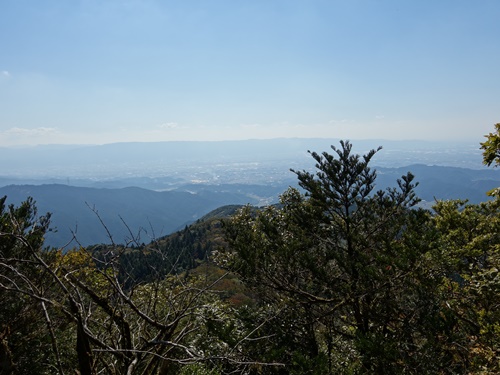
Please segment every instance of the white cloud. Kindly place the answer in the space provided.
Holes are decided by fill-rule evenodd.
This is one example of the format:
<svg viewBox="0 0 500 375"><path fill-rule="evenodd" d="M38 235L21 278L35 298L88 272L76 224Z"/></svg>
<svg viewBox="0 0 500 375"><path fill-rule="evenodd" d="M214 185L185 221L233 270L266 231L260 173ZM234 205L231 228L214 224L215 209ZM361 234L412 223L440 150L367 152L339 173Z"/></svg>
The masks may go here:
<svg viewBox="0 0 500 375"><path fill-rule="evenodd" d="M263 126L262 124L254 123L249 123L247 124L240 124L240 127L248 129L248 128L253 129L258 128L262 128Z"/></svg>
<svg viewBox="0 0 500 375"><path fill-rule="evenodd" d="M1 71L0 72L0 82L5 82L11 79L12 76L11 75L9 71L5 70Z"/></svg>
<svg viewBox="0 0 500 375"><path fill-rule="evenodd" d="M45 127L31 128L32 129L24 128L14 127L12 128L4 131L3 133L7 135L22 136L31 137L35 137L44 136L56 133L57 132L56 128Z"/></svg>
<svg viewBox="0 0 500 375"><path fill-rule="evenodd" d="M179 128L179 124L175 122L168 122L166 123L165 123L158 125L158 128L163 129L174 129Z"/></svg>
<svg viewBox="0 0 500 375"><path fill-rule="evenodd" d="M340 120L336 120L334 119L327 122L330 124L343 124L352 123L355 121L351 120L345 119Z"/></svg>

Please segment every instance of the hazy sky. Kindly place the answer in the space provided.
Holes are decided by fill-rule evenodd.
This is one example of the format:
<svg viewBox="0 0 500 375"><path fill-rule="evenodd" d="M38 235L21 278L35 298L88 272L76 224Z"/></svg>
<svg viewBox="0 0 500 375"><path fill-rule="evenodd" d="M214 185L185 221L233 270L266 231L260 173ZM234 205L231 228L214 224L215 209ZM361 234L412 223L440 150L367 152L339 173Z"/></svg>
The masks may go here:
<svg viewBox="0 0 500 375"><path fill-rule="evenodd" d="M360 139L443 139L480 141L500 118L500 1L496 0L207 0L0 0L0 145L59 143L106 143L122 141L210 140L287 137L326 137Z"/></svg>

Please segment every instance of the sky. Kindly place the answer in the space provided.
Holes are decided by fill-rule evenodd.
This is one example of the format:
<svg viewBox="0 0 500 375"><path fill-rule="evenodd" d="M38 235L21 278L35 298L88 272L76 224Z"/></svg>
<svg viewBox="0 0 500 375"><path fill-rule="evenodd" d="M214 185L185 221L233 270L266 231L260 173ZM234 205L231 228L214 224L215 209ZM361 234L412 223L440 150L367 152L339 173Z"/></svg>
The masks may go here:
<svg viewBox="0 0 500 375"><path fill-rule="evenodd" d="M311 137L360 139L481 141L500 119L500 1L492 0L193 0L0 0L0 146L47 144L96 144L137 141L264 139L283 137Z"/></svg>

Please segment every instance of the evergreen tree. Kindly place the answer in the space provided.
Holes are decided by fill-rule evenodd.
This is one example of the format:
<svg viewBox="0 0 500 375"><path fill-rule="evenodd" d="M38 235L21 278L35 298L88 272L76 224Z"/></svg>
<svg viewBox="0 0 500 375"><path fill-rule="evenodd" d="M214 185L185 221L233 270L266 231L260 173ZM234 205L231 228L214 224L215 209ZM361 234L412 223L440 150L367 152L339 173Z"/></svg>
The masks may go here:
<svg viewBox="0 0 500 375"><path fill-rule="evenodd" d="M312 367L314 363L329 363L328 368L315 369L320 373L334 373L354 371L369 373L422 373L440 370L434 332L430 329L435 323L438 313L439 299L435 291L435 278L428 272L431 256L434 251L435 231L432 226L429 212L416 208L417 199L414 192L413 176L409 173L397 181L397 188L374 192L376 173L370 169L369 163L377 151L373 150L363 156L352 154L352 144L342 141L340 149L332 146L334 153L310 153L316 162L316 173L295 171L305 195L292 188L282 196L280 207L269 207L255 215L248 209L242 211L227 227L228 238L232 249L222 261L226 263L259 292L264 301L280 306L289 305L300 315L296 320L301 326L295 333L303 345L296 350L307 356Z"/></svg>

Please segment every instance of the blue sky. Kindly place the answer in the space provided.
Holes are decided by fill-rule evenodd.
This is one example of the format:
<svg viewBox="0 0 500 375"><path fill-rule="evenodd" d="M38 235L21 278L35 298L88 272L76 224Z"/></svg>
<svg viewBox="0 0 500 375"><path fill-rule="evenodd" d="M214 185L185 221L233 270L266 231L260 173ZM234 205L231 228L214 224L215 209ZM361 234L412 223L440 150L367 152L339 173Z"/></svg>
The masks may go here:
<svg viewBox="0 0 500 375"><path fill-rule="evenodd" d="M358 139L481 140L500 119L500 0L425 0L413 1L391 0L180 0L176 1L144 0L0 0L0 145L63 143L106 143L128 141L207 140L291 137L324 137Z"/></svg>

